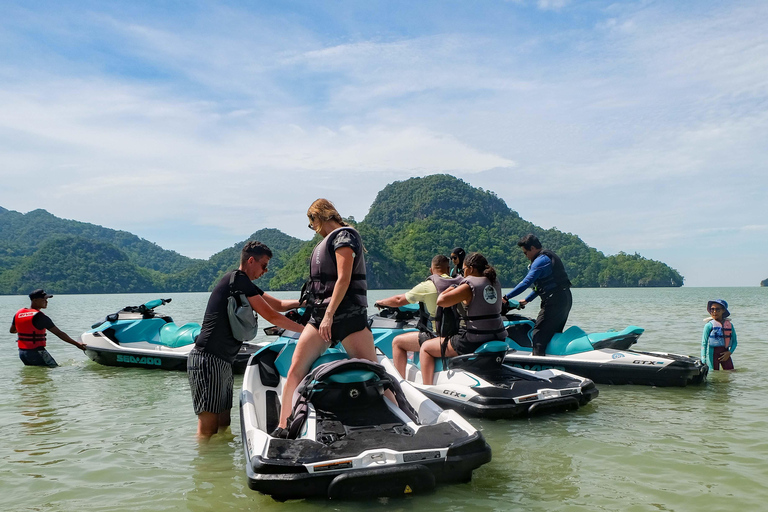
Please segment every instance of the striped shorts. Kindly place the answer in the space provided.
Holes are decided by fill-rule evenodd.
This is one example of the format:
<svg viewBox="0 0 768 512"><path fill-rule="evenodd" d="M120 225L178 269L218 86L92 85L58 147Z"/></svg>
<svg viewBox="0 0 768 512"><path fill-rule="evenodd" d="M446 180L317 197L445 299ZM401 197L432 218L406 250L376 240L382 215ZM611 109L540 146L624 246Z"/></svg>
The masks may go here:
<svg viewBox="0 0 768 512"><path fill-rule="evenodd" d="M203 412L208 412L217 414L231 410L233 402L233 376L232 365L223 359L208 353L201 352L194 348L189 353L187 364L187 373L190 386L195 414L198 415Z"/></svg>

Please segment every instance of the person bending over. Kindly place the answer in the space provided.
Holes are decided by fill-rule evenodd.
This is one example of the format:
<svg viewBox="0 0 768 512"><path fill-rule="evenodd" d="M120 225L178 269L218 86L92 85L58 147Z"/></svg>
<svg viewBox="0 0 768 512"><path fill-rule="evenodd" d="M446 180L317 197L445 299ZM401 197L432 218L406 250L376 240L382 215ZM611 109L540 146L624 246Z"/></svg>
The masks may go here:
<svg viewBox="0 0 768 512"><path fill-rule="evenodd" d="M299 306L299 300L280 300L265 293L252 282L267 272L272 251L265 245L255 240L245 244L241 252L239 269L225 274L213 290L209 298L201 330L188 357L187 370L195 413L198 417L197 437L205 441L218 432L224 430L230 425L233 396L233 376L232 365L243 343L234 337L227 310L228 302L232 290L237 290L245 295L253 310L274 325L300 333L304 327L279 313ZM234 272L234 281L229 284Z"/></svg>
<svg viewBox="0 0 768 512"><path fill-rule="evenodd" d="M517 244L531 263L529 271L523 280L503 298L507 301L532 286L533 290L526 299L519 302L522 308L537 296L541 297L541 307L532 332L533 356L545 356L546 348L554 334L562 332L567 320L572 304L571 284L562 262L554 252L542 248L542 244L535 235L529 234L522 238Z"/></svg>

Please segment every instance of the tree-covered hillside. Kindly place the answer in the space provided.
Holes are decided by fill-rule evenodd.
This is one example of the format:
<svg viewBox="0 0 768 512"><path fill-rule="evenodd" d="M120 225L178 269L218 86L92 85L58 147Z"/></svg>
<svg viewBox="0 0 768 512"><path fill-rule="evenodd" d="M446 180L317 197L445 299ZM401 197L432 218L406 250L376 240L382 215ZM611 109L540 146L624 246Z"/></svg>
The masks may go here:
<svg viewBox="0 0 768 512"><path fill-rule="evenodd" d="M42 209L35 210L25 214L0 208L0 273L19 264L27 257L31 256L45 242L52 237L70 235L89 240L95 240L113 245L124 252L129 261L141 267L167 273L177 272L191 266L197 261L172 251L164 249L157 245L127 232L109 229L97 225L59 218Z"/></svg>
<svg viewBox="0 0 768 512"><path fill-rule="evenodd" d="M543 229L523 219L492 192L472 187L457 178L444 174L391 183L380 191L363 222L350 221L361 233L365 246L369 289L409 287L426 277L431 259L436 254L449 254L453 247L461 246L468 252L479 251L495 266L503 287L513 287L527 272L528 262L515 243L526 233L535 233L545 246L558 252L575 287L682 286L684 277L664 263L625 253L608 256L585 244L578 236L553 229ZM41 209L24 214L0 208L0 294L21 294L39 286L56 293L172 292L209 291L225 272L237 267L243 240L205 260L191 259L125 232L56 217ZM308 277L310 253L320 237L305 242L274 229L260 229L247 239L266 243L274 252L268 273L256 283L265 290L297 290Z"/></svg>
<svg viewBox="0 0 768 512"><path fill-rule="evenodd" d="M449 254L454 247L462 247L468 252L482 252L496 269L503 286L512 287L526 274L529 263L516 244L527 233L535 233L545 246L561 256L574 286L593 287L681 286L684 280L677 271L660 262L622 253L609 257L585 244L578 236L553 229L545 230L523 219L492 192L472 187L457 178L446 175L434 175L390 184L379 192L365 219L357 225L368 251L366 258L370 288L401 288L410 286L427 276L430 260L436 254ZM307 278L309 254L315 242L307 244L270 284L273 289L294 289Z"/></svg>

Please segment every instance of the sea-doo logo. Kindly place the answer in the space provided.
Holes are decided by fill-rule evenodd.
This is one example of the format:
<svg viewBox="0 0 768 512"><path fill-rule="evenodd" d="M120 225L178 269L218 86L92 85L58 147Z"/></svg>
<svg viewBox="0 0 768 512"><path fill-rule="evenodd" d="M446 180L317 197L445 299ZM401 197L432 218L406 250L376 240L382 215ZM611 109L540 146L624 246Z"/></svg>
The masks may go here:
<svg viewBox="0 0 768 512"><path fill-rule="evenodd" d="M116 358L117 362L129 363L133 364L150 365L161 366L162 362L160 358L146 357L138 357L127 355L117 355Z"/></svg>
<svg viewBox="0 0 768 512"><path fill-rule="evenodd" d="M617 359L625 357L625 355L621 353L616 353L612 355L612 359Z"/></svg>
<svg viewBox="0 0 768 512"><path fill-rule="evenodd" d="M498 301L498 296L496 291L494 287L488 284L483 291L483 296L486 302L490 304L494 304Z"/></svg>
<svg viewBox="0 0 768 512"><path fill-rule="evenodd" d="M360 393L358 389L354 388L349 391L349 396L354 399L358 397L359 397Z"/></svg>

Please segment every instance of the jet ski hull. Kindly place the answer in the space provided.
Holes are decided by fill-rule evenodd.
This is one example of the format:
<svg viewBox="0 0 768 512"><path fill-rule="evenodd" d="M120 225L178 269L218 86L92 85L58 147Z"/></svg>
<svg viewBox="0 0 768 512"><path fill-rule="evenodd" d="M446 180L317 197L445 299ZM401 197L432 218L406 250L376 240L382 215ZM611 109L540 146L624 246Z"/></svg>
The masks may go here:
<svg viewBox="0 0 768 512"><path fill-rule="evenodd" d="M186 371L188 356L200 331L200 325L195 322L177 326L171 317L154 311L157 307L169 303L172 299L158 299L139 306L128 306L117 312L109 315L80 336L81 342L86 345L86 355L96 363L108 366ZM254 344L244 342L233 364L233 372L243 373L250 357L259 348Z"/></svg>
<svg viewBox="0 0 768 512"><path fill-rule="evenodd" d="M360 499L430 492L437 484L470 481L474 469L490 461L492 452L481 434L456 412L443 410L413 387L400 379L390 362L385 360L381 366L362 360L343 361L346 356L337 352L322 356L320 363L332 355L342 359L340 362L375 367L385 381L398 383L398 407L379 393L354 386L368 386L369 383L336 384L340 389L321 389L318 393L339 393L323 401L317 396L308 402L306 417L294 439L271 438L271 432L276 426L280 408L279 399L293 350L283 351L286 345L292 346L284 336L252 357L243 379L243 389L240 396L241 428L249 488L280 500L301 498ZM310 380L317 389L331 384ZM324 370L328 365L319 366L317 371Z"/></svg>
<svg viewBox="0 0 768 512"><path fill-rule="evenodd" d="M524 369L535 371L547 369L556 369L583 376L597 383L622 385L626 384L659 386L660 387L696 385L705 381L708 369L699 359L674 354L604 349L581 355L563 356L533 356L529 353L514 351L507 354L504 360L505 364Z"/></svg>
<svg viewBox="0 0 768 512"><path fill-rule="evenodd" d="M435 362L435 376L432 385L423 385L417 352L406 367L405 379L442 407L455 410L463 415L494 419L523 417L541 413L574 410L588 403L599 394L593 382L587 378L557 370L537 372L511 367L502 361L509 348L505 342L496 341L483 345L475 353L444 360L438 358ZM411 310L402 307L398 309L387 309L369 318L376 346L381 352L380 361L383 357L392 358L392 344L395 337L406 332L415 332L415 318L410 318Z"/></svg>
<svg viewBox="0 0 768 512"><path fill-rule="evenodd" d="M109 341L100 340L95 343L93 337L81 336L81 341L87 345L85 353L92 361L105 366L125 367L177 371L186 371L188 355L192 347L186 347L181 351L162 350L162 348L153 348L143 349L122 347ZM244 343L233 364L233 373L242 374L251 355L259 348L255 344Z"/></svg>

